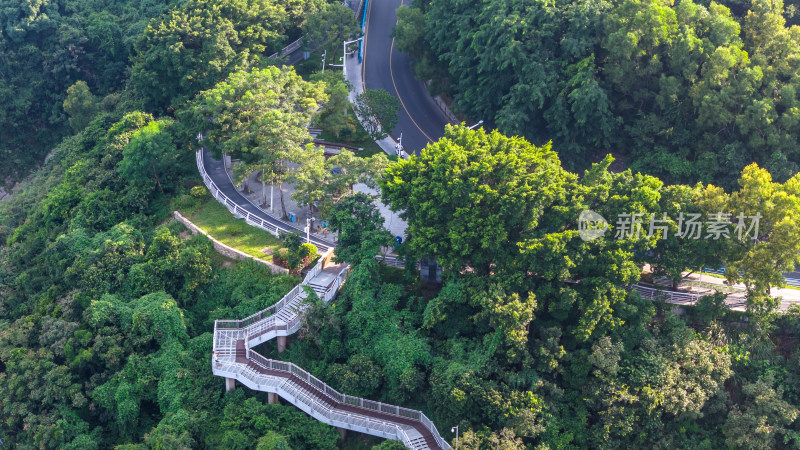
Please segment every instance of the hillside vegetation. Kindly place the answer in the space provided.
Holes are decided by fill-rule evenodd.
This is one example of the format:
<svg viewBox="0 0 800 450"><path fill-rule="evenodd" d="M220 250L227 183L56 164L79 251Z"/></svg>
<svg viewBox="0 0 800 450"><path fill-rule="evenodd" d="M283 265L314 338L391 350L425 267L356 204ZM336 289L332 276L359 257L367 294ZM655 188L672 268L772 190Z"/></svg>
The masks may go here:
<svg viewBox="0 0 800 450"><path fill-rule="evenodd" d="M298 34L349 36L355 19L338 6L315 0L188 0L181 2L44 0L0 1L0 89L4 102L0 138L7 174L43 164L12 199L0 203L0 438L5 447L25 449L274 449L397 448L397 442L366 441L355 432L343 443L337 431L289 405L268 405L266 394L241 388L226 393L224 380L211 374L213 320L241 318L274 304L299 281L295 276L276 276L258 264L225 260L202 235L191 237L170 216L174 209L210 206L196 166L197 134L212 153L233 155L236 183L254 171L283 198L283 183L295 183L294 201L314 206L338 235L336 258L352 266L338 299L326 305L311 296L311 313L284 353L268 342L258 352L296 363L341 392L422 410L450 443L459 425L459 449L652 448L797 448L800 442L800 307L779 311L775 290L800 260L800 174L796 173L796 28L786 28L779 3L755 2L751 7L647 2L552 3L443 0L401 10L397 42L419 57L417 68L453 94L461 109L495 123L500 132L451 127L417 157L390 163L383 154L364 159L345 152L327 160L309 142L308 122L325 127L328 135L354 135L344 80L332 71L304 77L267 56ZM745 284L745 312L730 311L722 294L708 296L679 312L664 302L645 300L629 287L640 280L644 265L677 284L686 270L725 266L727 280ZM379 185L383 200L408 221L408 236L398 250L408 263L405 271L381 266L374 255L394 243L373 198L350 189L356 182ZM603 238L583 240L578 217L587 209L606 218L610 226ZM415 262L435 258L443 267L442 284L421 282ZM242 225L217 204L206 222L239 236ZM282 241L287 259L299 259L300 235ZM688 217L701 218L703 236L684 235ZM613 152L634 169L615 170ZM641 228L620 224L619 217L638 218ZM757 240L745 226L758 215ZM55 79L40 67L66 71Z"/></svg>
<svg viewBox="0 0 800 450"><path fill-rule="evenodd" d="M766 0L715 2L656 0L517 1L417 0L412 8L399 12L400 22L396 30L398 48L418 58L417 69L424 79L434 78L434 87L448 92L462 112L505 133L523 136L540 145L552 140L555 151L570 168L583 169L609 152L621 156L625 166L676 182L713 182L733 189L736 174L753 161L770 171L776 179L784 181L800 170L800 98L797 89L800 78L800 27L785 23L783 2Z"/></svg>

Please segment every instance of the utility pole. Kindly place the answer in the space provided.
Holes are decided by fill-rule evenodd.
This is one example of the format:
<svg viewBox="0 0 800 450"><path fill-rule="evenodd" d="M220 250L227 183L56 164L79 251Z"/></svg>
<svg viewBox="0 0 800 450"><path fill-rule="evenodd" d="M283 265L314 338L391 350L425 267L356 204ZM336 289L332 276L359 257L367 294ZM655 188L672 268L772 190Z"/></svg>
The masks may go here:
<svg viewBox="0 0 800 450"><path fill-rule="evenodd" d="M305 229L307 237L306 235L307 244L308 243L310 243L310 231L311 225L310 227L311 219L310 217L307 217L306 221L306 225Z"/></svg>
<svg viewBox="0 0 800 450"><path fill-rule="evenodd" d="M325 50L322 56L322 73L324 73L327 50Z"/></svg>

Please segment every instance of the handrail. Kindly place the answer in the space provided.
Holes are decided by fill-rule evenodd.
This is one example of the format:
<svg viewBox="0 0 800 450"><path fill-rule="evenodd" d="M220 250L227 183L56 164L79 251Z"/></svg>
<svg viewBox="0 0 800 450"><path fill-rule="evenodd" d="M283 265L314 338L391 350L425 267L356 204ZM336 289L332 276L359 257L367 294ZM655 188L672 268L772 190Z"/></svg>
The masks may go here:
<svg viewBox="0 0 800 450"><path fill-rule="evenodd" d="M306 382L320 392L324 394L333 401L340 404L345 403L338 399L344 396L334 390L312 375L293 364L266 358L251 349L249 354L255 364L269 370L284 372L291 376L295 376ZM341 421L347 424L354 424L357 415L349 412L337 412L337 408L329 406L323 402L305 392L293 387L283 386L298 400L307 405L314 411L319 413L328 419ZM411 441L404 429L404 427L393 422L378 419L364 415L360 415L364 417L358 425L367 429L395 435L402 442L410 446ZM251 377L247 377L252 381L257 382Z"/></svg>
<svg viewBox="0 0 800 450"><path fill-rule="evenodd" d="M323 265L334 249L325 245L315 244L324 252L301 282L275 304L242 319L227 320L219 319L214 321L214 336L212 350L212 368L224 373L244 377L261 387L245 365L231 361L236 355L236 341L243 339L245 343L245 357L257 365L293 375L306 382L316 390L338 404L354 406L365 409L364 420L351 413L340 412L299 391L291 395L316 412L332 421L378 432L383 436L393 436L408 446L414 445L404 428L397 423L368 416L370 410L406 419L416 420L430 432L437 444L444 449L450 449L449 445L439 434L435 426L422 412L340 393L308 372L293 364L265 358L250 348L254 343L250 336L260 336L271 331L283 331L284 337L297 331L308 305L300 302L305 298L303 286L309 285L323 270ZM204 168L202 149L196 152L197 166L205 184L214 198L221 202L232 214L244 217L246 222L278 236L282 229L250 213L224 194L214 182ZM338 290L349 267L345 266L322 290L321 299L325 302L331 301ZM264 341L255 341L256 345Z"/></svg>
<svg viewBox="0 0 800 450"><path fill-rule="evenodd" d="M342 394L295 364L269 359L251 349L248 352L248 358L265 369L283 372L297 377L314 387L320 393L325 395L337 403L355 406L403 418L419 420L427 429L433 427L432 422L420 411L405 408L380 402L376 402L361 398ZM432 433L438 444L444 448L450 447L437 433ZM325 407L327 411L335 408ZM384 424L386 422L378 422Z"/></svg>
<svg viewBox="0 0 800 450"><path fill-rule="evenodd" d="M674 291L667 291L660 289L643 286L637 284L632 286L632 288L639 292L642 298L653 300L657 298L665 298L666 302L673 303L679 302L684 303L694 303L702 296L695 293L676 292Z"/></svg>
<svg viewBox="0 0 800 450"><path fill-rule="evenodd" d="M280 52L281 56L285 56L299 48L303 37L302 37L289 44L285 47L279 52L273 54L268 58L277 58Z"/></svg>
<svg viewBox="0 0 800 450"><path fill-rule="evenodd" d="M328 251L318 261L301 283L295 287L277 303L242 320L215 320L215 337L223 330L241 330L244 334L246 358L253 363L266 369L282 372L300 379L316 390L319 394L327 397L337 404L355 406L365 410L364 415L369 419L357 424L361 428L394 436L406 445L412 445L411 440L401 426L393 422L369 417L369 410L406 419L416 420L431 433L438 445L444 449L450 449L449 445L439 434L434 424L420 411L370 400L341 393L295 364L266 358L250 348L252 344L251 333L261 333L264 329L283 328L289 334L295 331L300 322L307 306L298 303L302 292L302 286L307 285L321 272L323 263L328 255ZM353 425L353 415L349 413L341 413L301 392L297 392L294 397L301 396L298 400L330 420L334 420ZM323 301L330 301L341 284L343 276L349 268L345 265L322 291ZM217 352L217 339L214 339L214 351ZM255 380L248 376L250 380L259 385ZM240 375L247 376L243 372L239 371Z"/></svg>
<svg viewBox="0 0 800 450"><path fill-rule="evenodd" d="M198 169L203 179L204 183L214 198L224 205L234 216L242 216L247 224L260 228L272 234L277 237L280 237L280 232L290 232L295 231L294 228L281 228L251 213L240 206L221 191L205 170L203 160L203 147L196 152L196 161ZM331 248L320 242L315 243L319 250L326 252Z"/></svg>

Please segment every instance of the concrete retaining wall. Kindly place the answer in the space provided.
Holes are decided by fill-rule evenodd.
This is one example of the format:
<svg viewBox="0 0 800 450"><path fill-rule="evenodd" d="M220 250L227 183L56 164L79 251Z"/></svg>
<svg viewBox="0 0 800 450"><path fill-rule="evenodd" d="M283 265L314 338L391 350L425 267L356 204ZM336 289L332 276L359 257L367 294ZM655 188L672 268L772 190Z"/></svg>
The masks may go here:
<svg viewBox="0 0 800 450"><path fill-rule="evenodd" d="M212 241L214 250L226 257L236 260L240 260L251 259L270 268L271 272L277 274L288 274L288 269L276 265L268 261L254 257L224 244L215 239L203 230L198 227L179 213L178 211L174 211L173 217L185 226L194 234L201 233Z"/></svg>

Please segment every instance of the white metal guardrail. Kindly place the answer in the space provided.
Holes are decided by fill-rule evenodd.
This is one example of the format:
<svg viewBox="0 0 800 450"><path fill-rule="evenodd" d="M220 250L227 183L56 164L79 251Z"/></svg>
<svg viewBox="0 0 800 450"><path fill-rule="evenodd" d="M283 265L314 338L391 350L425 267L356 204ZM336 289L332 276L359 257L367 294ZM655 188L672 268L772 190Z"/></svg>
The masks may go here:
<svg viewBox="0 0 800 450"><path fill-rule="evenodd" d="M695 304L700 295L692 293L670 291L638 285L634 285L630 287L638 292L639 292L642 298L650 300L664 300L669 303L680 304Z"/></svg>
<svg viewBox="0 0 800 450"><path fill-rule="evenodd" d="M785 282L789 286L796 287L800 287L800 279L789 277L784 277ZM715 269L713 268L703 268L703 272L708 273L712 273L722 275L726 274L725 268L719 268Z"/></svg>
<svg viewBox="0 0 800 450"><path fill-rule="evenodd" d="M224 194L218 187L205 170L203 160L202 148L196 152L196 158L197 166L205 184L212 196L225 206L234 216L244 218L246 223L266 231L279 238L282 231L284 233L296 231L293 227L281 228L249 212L240 206ZM320 251L327 252L331 248L317 241L315 244Z"/></svg>
<svg viewBox="0 0 800 450"><path fill-rule="evenodd" d="M302 37L291 43L285 47L279 52L277 52L270 56L270 58L276 58L280 55L281 56L285 56L293 52L299 48L301 44Z"/></svg>
<svg viewBox="0 0 800 450"><path fill-rule="evenodd" d="M435 426L421 411L404 408L340 393L295 364L265 358L250 347L263 341L252 338L272 331L277 335L293 334L301 325L303 314L308 306L302 303L306 296L303 288L321 273L323 263L330 254L329 249L306 276L303 281L274 305L241 320L216 320L214 328L213 360L212 367L215 374L235 378L256 389L277 393L316 418L330 424L399 440L411 448L415 445L414 440L408 433L413 427L369 416L370 411L417 421L430 432L439 447L450 450L449 445L439 434ZM296 377L309 385L320 395L326 396L335 404L347 405L364 409L363 415L342 411L323 402L288 381L281 383L240 363L235 363L237 340L245 340L246 359L266 369L281 372ZM317 292L324 301L330 302L343 282L349 268L345 266L322 290Z"/></svg>

